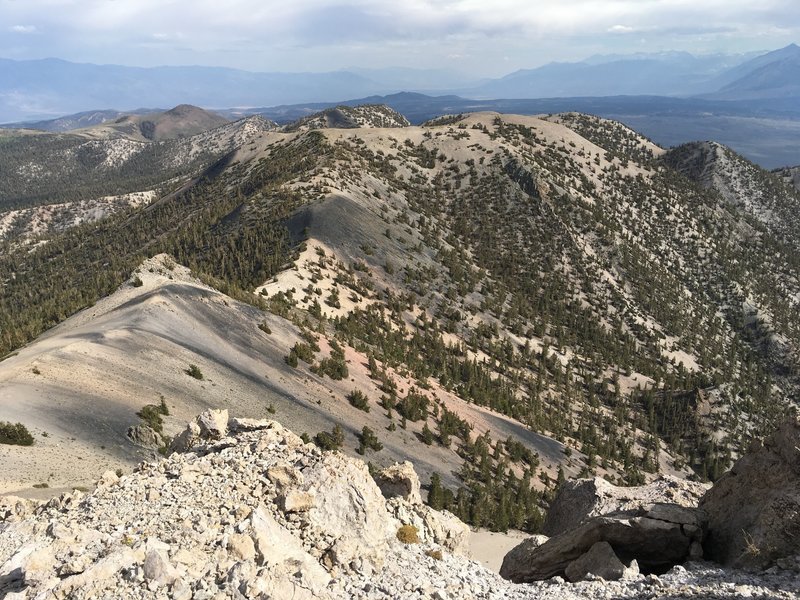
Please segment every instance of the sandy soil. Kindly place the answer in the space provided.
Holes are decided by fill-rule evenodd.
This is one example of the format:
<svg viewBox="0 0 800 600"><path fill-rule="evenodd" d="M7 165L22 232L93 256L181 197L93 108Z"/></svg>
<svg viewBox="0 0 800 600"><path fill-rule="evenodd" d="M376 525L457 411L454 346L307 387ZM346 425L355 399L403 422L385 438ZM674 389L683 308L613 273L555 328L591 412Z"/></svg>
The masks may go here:
<svg viewBox="0 0 800 600"><path fill-rule="evenodd" d="M469 541L469 551L472 558L493 572L498 573L504 557L510 550L529 537L529 534L515 530L510 530L506 533L492 532L478 528L472 532Z"/></svg>

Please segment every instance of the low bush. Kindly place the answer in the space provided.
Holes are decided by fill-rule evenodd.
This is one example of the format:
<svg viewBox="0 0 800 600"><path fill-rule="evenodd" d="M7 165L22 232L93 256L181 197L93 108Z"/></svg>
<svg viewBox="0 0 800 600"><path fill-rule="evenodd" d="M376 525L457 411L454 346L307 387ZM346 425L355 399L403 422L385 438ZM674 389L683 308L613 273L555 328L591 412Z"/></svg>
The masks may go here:
<svg viewBox="0 0 800 600"><path fill-rule="evenodd" d="M34 439L26 427L21 423L0 422L0 444L28 446L33 445Z"/></svg>
<svg viewBox="0 0 800 600"><path fill-rule="evenodd" d="M398 540L405 544L414 544L420 542L418 533L418 529L412 525L402 525L397 531L396 536Z"/></svg>
<svg viewBox="0 0 800 600"><path fill-rule="evenodd" d="M192 377L199 380L203 380L204 376L198 366L191 363L188 368L185 372Z"/></svg>
<svg viewBox="0 0 800 600"><path fill-rule="evenodd" d="M342 429L339 425L335 425L332 432L319 432L314 438L314 443L323 450L328 451L339 450L342 446L344 442L344 433Z"/></svg>

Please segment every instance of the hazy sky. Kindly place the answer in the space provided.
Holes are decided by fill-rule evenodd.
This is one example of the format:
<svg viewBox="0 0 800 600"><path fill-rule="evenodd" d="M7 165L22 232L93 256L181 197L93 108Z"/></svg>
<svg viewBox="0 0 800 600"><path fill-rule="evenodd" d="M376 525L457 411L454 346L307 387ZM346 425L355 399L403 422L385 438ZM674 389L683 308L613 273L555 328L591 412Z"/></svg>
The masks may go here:
<svg viewBox="0 0 800 600"><path fill-rule="evenodd" d="M778 48L800 40L800 0L279 0L0 0L0 57L20 59L54 57L83 62L135 65L194 64L227 66L260 71L325 71L351 67L385 67L389 66L446 68L492 76L553 61L579 60L593 54L670 50L686 50L694 53L735 52Z"/></svg>

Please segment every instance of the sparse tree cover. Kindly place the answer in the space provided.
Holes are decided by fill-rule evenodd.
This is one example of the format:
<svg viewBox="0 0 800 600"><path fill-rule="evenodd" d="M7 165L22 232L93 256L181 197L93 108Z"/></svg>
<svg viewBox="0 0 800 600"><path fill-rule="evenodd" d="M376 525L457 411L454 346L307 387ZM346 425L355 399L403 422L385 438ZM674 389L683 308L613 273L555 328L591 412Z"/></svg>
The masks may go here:
<svg viewBox="0 0 800 600"><path fill-rule="evenodd" d="M166 251L220 290L295 320L308 319L332 341L330 356L321 355L317 337L307 331L285 358L293 368L304 362L319 376L340 379L350 376L343 345L363 351L389 422L418 432L425 443L440 444L463 456L462 489L452 492L431 481L433 500L474 524L536 530L546 496L533 490L532 480L553 484L530 449L519 440L477 440L468 423L437 402L426 386L429 380L468 401L513 417L530 429L567 443L569 459L584 475L603 473L621 483L637 483L656 470L664 449L703 478L717 478L750 438L767 431L786 409L797 384L800 323L796 318L796 298L800 296L800 197L769 174L730 159L751 180L754 197L779 218L772 224L682 175L625 126L582 115L555 116L588 142L563 129L564 139L535 123L523 125L492 118L469 125L460 114L431 123L418 144L408 139L388 141L378 150L355 135L333 140L313 130L276 144L252 164L219 162L193 184L150 205L57 235L32 250L6 244L0 256L0 352L7 353L120 285L145 256ZM352 240L351 264L336 268L335 285L324 294L317 275L299 291L278 293L266 300L249 293L293 261L304 225L288 227L304 206L323 198L329 190L358 193L378 216L371 241ZM320 447L342 447L343 432L316 435ZM401 393L390 372L393 368L418 383ZM361 305L334 318L326 307L341 307L346 298ZM3 151L19 163L25 148L12 146ZM311 298L304 312L297 308L303 294ZM323 254L319 264L340 260Z"/></svg>

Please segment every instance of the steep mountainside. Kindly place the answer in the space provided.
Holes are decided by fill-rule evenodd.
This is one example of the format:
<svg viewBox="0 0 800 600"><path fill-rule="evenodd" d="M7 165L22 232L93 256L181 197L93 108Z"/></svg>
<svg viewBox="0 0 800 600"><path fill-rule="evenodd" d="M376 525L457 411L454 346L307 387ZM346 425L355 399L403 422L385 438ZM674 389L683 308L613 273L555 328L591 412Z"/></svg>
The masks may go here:
<svg viewBox="0 0 800 600"><path fill-rule="evenodd" d="M123 117L125 124L104 125L66 134L20 134L13 130L4 133L0 139L0 217L6 225L24 234L41 233L36 221L71 222L73 214L88 214L99 204L108 204L108 196L127 198L131 194L152 196L158 188L162 193L179 185L189 176L275 126L261 117L256 116L229 123L210 129L202 129L220 119L205 121L190 108L178 107L164 114L175 113L170 117L162 116L154 127L155 137L176 137L153 142L141 136L139 117ZM53 219L39 212L26 210L48 204L47 212L54 214ZM187 137L176 138L179 132L199 129L200 133ZM130 202L115 202L116 207L129 206Z"/></svg>
<svg viewBox="0 0 800 600"><path fill-rule="evenodd" d="M143 207L55 236L33 251L16 250L0 258L0 342L4 350L16 349L68 315L114 291L146 257L165 251L220 291L288 320L280 344L242 334L263 318L272 330L275 317L253 312L244 325L226 310L224 330L233 337L231 352L259 355L288 382L279 386L287 403L275 409L306 411L304 394L332 393L329 414L346 416L348 435L360 432L362 452L403 453L396 440L445 453L449 472L433 480L433 502L476 524L537 528L538 509L562 475L597 473L625 483L639 483L660 470L716 478L752 437L770 428L797 395L796 368L800 337L796 318L799 258L794 222L768 218L738 195L745 184L730 185L728 193L706 188L672 168L663 150L618 123L572 113L541 118L477 113L443 118L421 127L307 129L258 133L184 187ZM230 372L238 359L225 359L188 335L194 328L209 327L201 311L186 307L180 336L159 351L214 374L205 403L226 404L227 381L260 376ZM54 355L42 339L0 365L0 371L36 390ZM731 159L732 168L761 194L758 206L788 212L795 196L770 198L771 191L788 189L775 176ZM75 364L109 348L102 319L82 334L90 343L83 358L77 346L66 364ZM517 426L484 434L476 413L461 412L465 402L515 421ZM167 369L178 387L152 390L171 399L195 394L174 363ZM131 388L122 414L129 415L138 375L123 363L119 385ZM102 402L103 393L73 385L72 402ZM146 358L145 346L121 341L120 346ZM91 426L78 422L73 427L86 439ZM172 288L176 301L187 298L188 290ZM0 418L10 418L11 403L4 401ZM549 438L541 446L523 430ZM544 450L560 447L561 461ZM111 427L121 438L122 417ZM125 317L110 330L126 330Z"/></svg>
<svg viewBox="0 0 800 600"><path fill-rule="evenodd" d="M682 145L672 149L666 154L664 160L668 165L707 188L719 192L726 202L735 206L751 217L775 231L782 231L790 243L797 243L800 235L800 216L797 211L800 195L797 190L738 155L728 148L713 142L699 142Z"/></svg>
<svg viewBox="0 0 800 600"><path fill-rule="evenodd" d="M800 190L800 166L796 166L794 167L787 167L780 169L776 169L774 172L780 176L787 183L794 186L796 189Z"/></svg>
<svg viewBox="0 0 800 600"><path fill-rule="evenodd" d="M800 78L800 48L794 43L784 48L770 52L746 62L721 75L716 83L722 84L721 89L706 96L722 100L754 100L768 98L800 98L800 84L797 83Z"/></svg>
<svg viewBox="0 0 800 600"><path fill-rule="evenodd" d="M347 347L348 377L341 379L299 373L284 360L298 342L308 341L310 333L288 320L235 300L203 284L164 254L144 262L118 291L56 327L0 365L0 403L3 419L26 423L35 433L49 432L32 447L0 447L6 470L0 493L23 490L45 481L55 490L90 484L102 470L130 467L131 463L150 457L165 440L148 447L134 446L126 435L127 429L144 423L137 414L147 405L165 399L171 413L165 418L163 437L175 434L191 416L208 406L234 406L242 416L258 418L270 413L298 431L314 434L338 426L344 428L344 451L354 456L359 445L358 436L365 425L378 432L384 450L370 458L379 465L410 459L427 480L434 471L442 474L446 485L457 486L461 457L442 447L432 448L418 442L422 423L386 431L389 422L376 405L380 395L371 380L366 354ZM442 409L447 408L468 421L474 432L498 441L513 437L539 456L542 470L555 478L559 465L572 477L580 470L567 464L562 444L525 429L520 423L464 401L434 385L432 397ZM367 392L375 410L365 414L344 399L354 388ZM395 372L401 392L410 388L414 381ZM190 363L198 366L203 377L197 380L186 373ZM332 347L324 337L319 344L329 356ZM103 410L86 411L87 403Z"/></svg>
<svg viewBox="0 0 800 600"><path fill-rule="evenodd" d="M191 105L182 104L164 112L139 115L123 115L112 121L101 123L83 131L84 135L101 138L109 138L120 137L136 141L160 141L188 137L228 124L228 119L216 114Z"/></svg>

